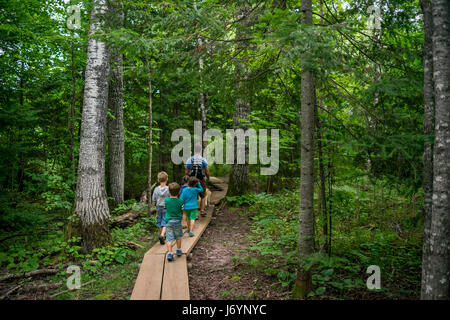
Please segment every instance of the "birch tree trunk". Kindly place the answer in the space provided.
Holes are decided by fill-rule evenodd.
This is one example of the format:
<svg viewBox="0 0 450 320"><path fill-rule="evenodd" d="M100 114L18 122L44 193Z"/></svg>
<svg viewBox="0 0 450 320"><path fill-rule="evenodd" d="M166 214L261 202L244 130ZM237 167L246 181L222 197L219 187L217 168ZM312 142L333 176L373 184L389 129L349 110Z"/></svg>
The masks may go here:
<svg viewBox="0 0 450 320"><path fill-rule="evenodd" d="M421 5L424 19L424 36L425 38L423 50L424 82L424 134L428 136L434 133L434 93L432 43L433 24L432 13L431 0L421 0ZM426 140L424 144L423 164L424 170L423 186L424 192L424 209L423 207L424 223L423 249L422 268L422 276L421 297L425 298L425 281L429 267L430 233L432 213L433 174L433 145L430 141Z"/></svg>
<svg viewBox="0 0 450 320"><path fill-rule="evenodd" d="M116 203L123 203L124 199L124 172L125 168L124 151L124 136L123 113L123 77L122 73L123 55L118 52L117 48L111 48L110 53L110 59L111 67L109 81L109 88L108 105L109 111L112 116L107 116L108 134L108 149L109 171L109 181L111 194ZM112 13L114 24L120 26L123 24L123 4L117 0L112 3Z"/></svg>
<svg viewBox="0 0 450 320"><path fill-rule="evenodd" d="M245 132L248 128L247 122L249 119L250 109L250 105L248 101L248 86L247 82L248 76L248 71L242 56L245 57L250 45L248 40L237 41L236 47L236 51L241 53L241 57L236 57L235 70L235 88L236 94L235 109L233 117L233 129L242 128ZM228 195L241 195L246 193L250 189L249 174L249 165L247 160L245 164L238 164L236 159L237 149L235 144L234 161L231 167ZM236 39L242 39L246 38L251 19L250 16L251 7L246 0L236 8L236 19L240 22L237 24ZM248 149L246 146L246 160L248 153Z"/></svg>
<svg viewBox="0 0 450 320"><path fill-rule="evenodd" d="M450 164L450 45L450 0L432 0L433 32L432 40L434 88L435 98L435 136L433 152L433 180L432 213L430 235L429 261L425 281L425 292L422 296L423 299L434 299L447 300L449 296L450 258Z"/></svg>
<svg viewBox="0 0 450 320"><path fill-rule="evenodd" d="M312 284L311 273L305 269L303 263L305 258L314 253L314 210L313 203L314 181L314 115L315 95L314 78L312 70L302 70L301 83L301 173L300 196L299 230L298 247L299 261L296 281L293 293L295 297L305 297L312 289ZM302 0L301 5L301 10L304 14L302 21L303 24L312 24L312 4L311 0ZM305 60L309 58L305 55L302 59L305 66Z"/></svg>
<svg viewBox="0 0 450 320"><path fill-rule="evenodd" d="M110 241L109 226L110 215L107 201L105 185L105 152L106 116L108 93L109 56L106 44L92 35L103 25L98 14L104 14L107 9L106 0L93 1L87 53L87 62L85 76L85 85L80 140L80 146L75 206L75 210L81 221L82 248L85 252L89 252L93 249L102 246Z"/></svg>

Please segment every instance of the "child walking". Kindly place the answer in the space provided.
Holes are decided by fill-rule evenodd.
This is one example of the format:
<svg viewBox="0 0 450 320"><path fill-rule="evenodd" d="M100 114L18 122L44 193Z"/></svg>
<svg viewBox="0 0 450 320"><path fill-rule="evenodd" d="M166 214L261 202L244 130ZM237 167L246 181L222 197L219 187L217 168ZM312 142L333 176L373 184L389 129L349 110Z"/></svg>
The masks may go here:
<svg viewBox="0 0 450 320"><path fill-rule="evenodd" d="M168 250L167 258L169 262L173 260L172 246L176 240L177 248L176 252L177 256L181 256L181 239L183 235L182 226L181 224L183 207L183 200L178 198L180 191L180 187L178 183L174 182L169 184L170 197L165 199L166 211L165 217L166 227L166 242Z"/></svg>
<svg viewBox="0 0 450 320"><path fill-rule="evenodd" d="M182 183L180 191L180 194L179 199L182 193L184 189L188 187L188 182L189 176L185 175L182 179ZM187 221L186 212L187 211L183 210L182 225L182 227L183 229L188 227L187 225Z"/></svg>
<svg viewBox="0 0 450 320"><path fill-rule="evenodd" d="M158 173L157 178L160 185L156 187L153 193L152 198L152 202L156 203L157 222L157 226L160 228L160 232L159 239L161 245L164 245L165 243L164 237L166 232L165 214L166 212L165 202L164 202L166 198L170 197L169 189L167 185L168 178L168 174L163 171Z"/></svg>
<svg viewBox="0 0 450 320"><path fill-rule="evenodd" d="M197 195L203 191L203 189L197 178L192 176L193 177L189 177L188 183L188 187L184 190L180 197L184 202L184 207L188 221L188 228L187 233L188 231L189 236L193 237L195 235L192 231L194 230L194 226L197 215L198 204L197 199Z"/></svg>

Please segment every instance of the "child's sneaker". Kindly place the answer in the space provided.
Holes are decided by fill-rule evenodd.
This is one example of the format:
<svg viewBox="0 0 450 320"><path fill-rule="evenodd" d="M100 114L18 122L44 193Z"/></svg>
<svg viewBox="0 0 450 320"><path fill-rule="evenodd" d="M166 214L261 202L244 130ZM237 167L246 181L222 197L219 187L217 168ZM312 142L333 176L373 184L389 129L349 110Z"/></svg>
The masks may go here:
<svg viewBox="0 0 450 320"><path fill-rule="evenodd" d="M163 245L165 244L165 241L163 236L161 234L159 237L160 244Z"/></svg>
<svg viewBox="0 0 450 320"><path fill-rule="evenodd" d="M187 233L189 234L190 233L190 229L188 228L186 232Z"/></svg>
<svg viewBox="0 0 450 320"><path fill-rule="evenodd" d="M196 236L195 235L193 232L189 232L189 236L192 237Z"/></svg>
<svg viewBox="0 0 450 320"><path fill-rule="evenodd" d="M167 256L167 260L170 261L174 260L173 259L173 255L170 251Z"/></svg>
<svg viewBox="0 0 450 320"><path fill-rule="evenodd" d="M176 251L176 255L179 256L183 255L182 254L181 249L177 249Z"/></svg>

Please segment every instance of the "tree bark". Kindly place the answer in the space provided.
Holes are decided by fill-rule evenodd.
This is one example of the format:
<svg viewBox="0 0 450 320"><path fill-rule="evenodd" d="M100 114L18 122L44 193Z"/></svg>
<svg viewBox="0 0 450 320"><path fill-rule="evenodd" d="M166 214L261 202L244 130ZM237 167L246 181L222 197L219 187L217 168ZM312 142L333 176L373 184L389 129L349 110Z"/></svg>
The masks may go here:
<svg viewBox="0 0 450 320"><path fill-rule="evenodd" d="M206 104L206 95L204 91L203 90L203 82L201 79L200 84L201 82L200 103L201 118L202 124L202 131L203 135L206 132L207 128ZM203 67L204 61L203 63L203 58L204 57L200 56L199 61L199 65L200 77L202 78ZM207 143L203 138L202 141L202 151L203 155L206 155L206 149ZM198 39L198 43L200 47L202 46L202 42L200 36Z"/></svg>
<svg viewBox="0 0 450 320"><path fill-rule="evenodd" d="M314 181L314 115L315 95L314 78L312 70L302 70L301 83L301 173L300 196L299 230L298 247L299 261L296 281L293 293L295 297L305 297L312 289L312 280L310 271L304 269L304 259L314 252L314 209L313 205ZM311 0L302 0L301 5L301 10L304 14L302 21L303 24L312 24L312 4ZM301 60L309 59L306 55Z"/></svg>
<svg viewBox="0 0 450 320"><path fill-rule="evenodd" d="M326 189L325 172L323 160L323 152L322 139L321 124L318 112L317 105L315 105L315 119L317 130L317 135L318 141L317 139L318 155L319 170L320 186L320 195L321 207L323 223L322 228L324 239L325 239L323 247L324 252L328 253L328 217L327 210Z"/></svg>
<svg viewBox="0 0 450 320"><path fill-rule="evenodd" d="M73 184L71 187L72 191L75 184L76 171L75 173L75 131L74 129L75 125L75 113L76 91L76 80L75 76L74 55L74 32L72 29L72 35L71 58L71 65L72 87L72 94L68 117L68 126L70 137L70 166L72 175L71 179Z"/></svg>
<svg viewBox="0 0 450 320"><path fill-rule="evenodd" d="M248 76L248 71L242 58L237 57L235 65L235 89L236 93L235 108L233 119L233 129L241 128L245 131L249 128L248 123L250 111L250 105L248 101L248 86L247 82ZM235 160L231 167L228 195L241 195L247 193L250 188L248 156L248 148L246 145L246 164L237 164L237 147L235 143L234 152ZM247 38L248 30L251 20L250 15L251 7L246 0L236 8L236 20L240 22L237 24L236 39L242 39ZM243 41L238 41L235 50L245 56L250 46L249 41L245 40Z"/></svg>
<svg viewBox="0 0 450 320"><path fill-rule="evenodd" d="M109 181L111 194L116 203L123 203L124 199L124 172L125 168L124 151L124 136L123 113L123 77L122 73L123 55L118 52L117 48L111 48L110 53L110 59L111 67L109 81L109 88L108 105L109 111L112 116L107 116L108 132L108 149L109 171ZM115 1L112 14L114 23L119 26L123 24L123 6L121 1Z"/></svg>
<svg viewBox="0 0 450 320"><path fill-rule="evenodd" d="M146 62L148 69L148 79L149 101L148 105L149 109L149 156L148 179L148 183L147 206L147 211L150 216L151 213L151 203L152 185L151 181L152 175L152 163L153 147L152 126L153 122L152 107L152 89L151 74L152 72L148 58L146 56Z"/></svg>
<svg viewBox="0 0 450 320"><path fill-rule="evenodd" d="M424 36L425 38L423 50L424 82L424 135L429 136L434 133L434 91L432 49L432 38L433 28L432 23L431 0L421 0L421 5L424 18ZM424 221L423 251L422 266L422 277L421 296L425 298L425 281L429 267L430 234L432 211L433 175L433 143L429 140L425 140L424 145L423 161L424 173L423 181L424 197L424 205L423 209Z"/></svg>
<svg viewBox="0 0 450 320"><path fill-rule="evenodd" d="M109 64L108 49L105 43L92 36L103 24L97 15L105 13L107 9L106 0L96 0L93 4L88 44L84 97L81 128L79 161L75 205L75 211L81 221L82 248L85 252L89 252L93 249L102 246L110 241L109 226L110 215L107 201L105 185L105 153L106 115L108 95L108 84Z"/></svg>
<svg viewBox="0 0 450 320"><path fill-rule="evenodd" d="M431 225L429 239L430 244L428 269L424 284L425 288L422 299L434 299L447 300L449 296L450 258L450 167L449 163L450 153L450 38L450 0L432 0L433 31L432 42L435 103L435 136L433 152L433 185Z"/></svg>

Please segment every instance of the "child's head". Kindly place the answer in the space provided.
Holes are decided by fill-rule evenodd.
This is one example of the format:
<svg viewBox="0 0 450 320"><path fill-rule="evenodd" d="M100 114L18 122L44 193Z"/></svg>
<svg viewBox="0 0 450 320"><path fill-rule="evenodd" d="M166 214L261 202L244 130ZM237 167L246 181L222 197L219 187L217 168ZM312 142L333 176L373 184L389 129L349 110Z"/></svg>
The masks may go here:
<svg viewBox="0 0 450 320"><path fill-rule="evenodd" d="M169 191L170 195L175 197L179 195L180 191L180 185L178 183L174 182L173 182L169 184Z"/></svg>
<svg viewBox="0 0 450 320"><path fill-rule="evenodd" d="M182 183L183 185L188 183L189 177L190 176L186 175L182 178Z"/></svg>
<svg viewBox="0 0 450 320"><path fill-rule="evenodd" d="M199 180L196 177L192 176L190 178L189 176L188 182L188 186L190 187L194 187L198 184Z"/></svg>
<svg viewBox="0 0 450 320"><path fill-rule="evenodd" d="M157 178L159 183L166 183L168 179L168 174L166 172L162 171L158 173Z"/></svg>

